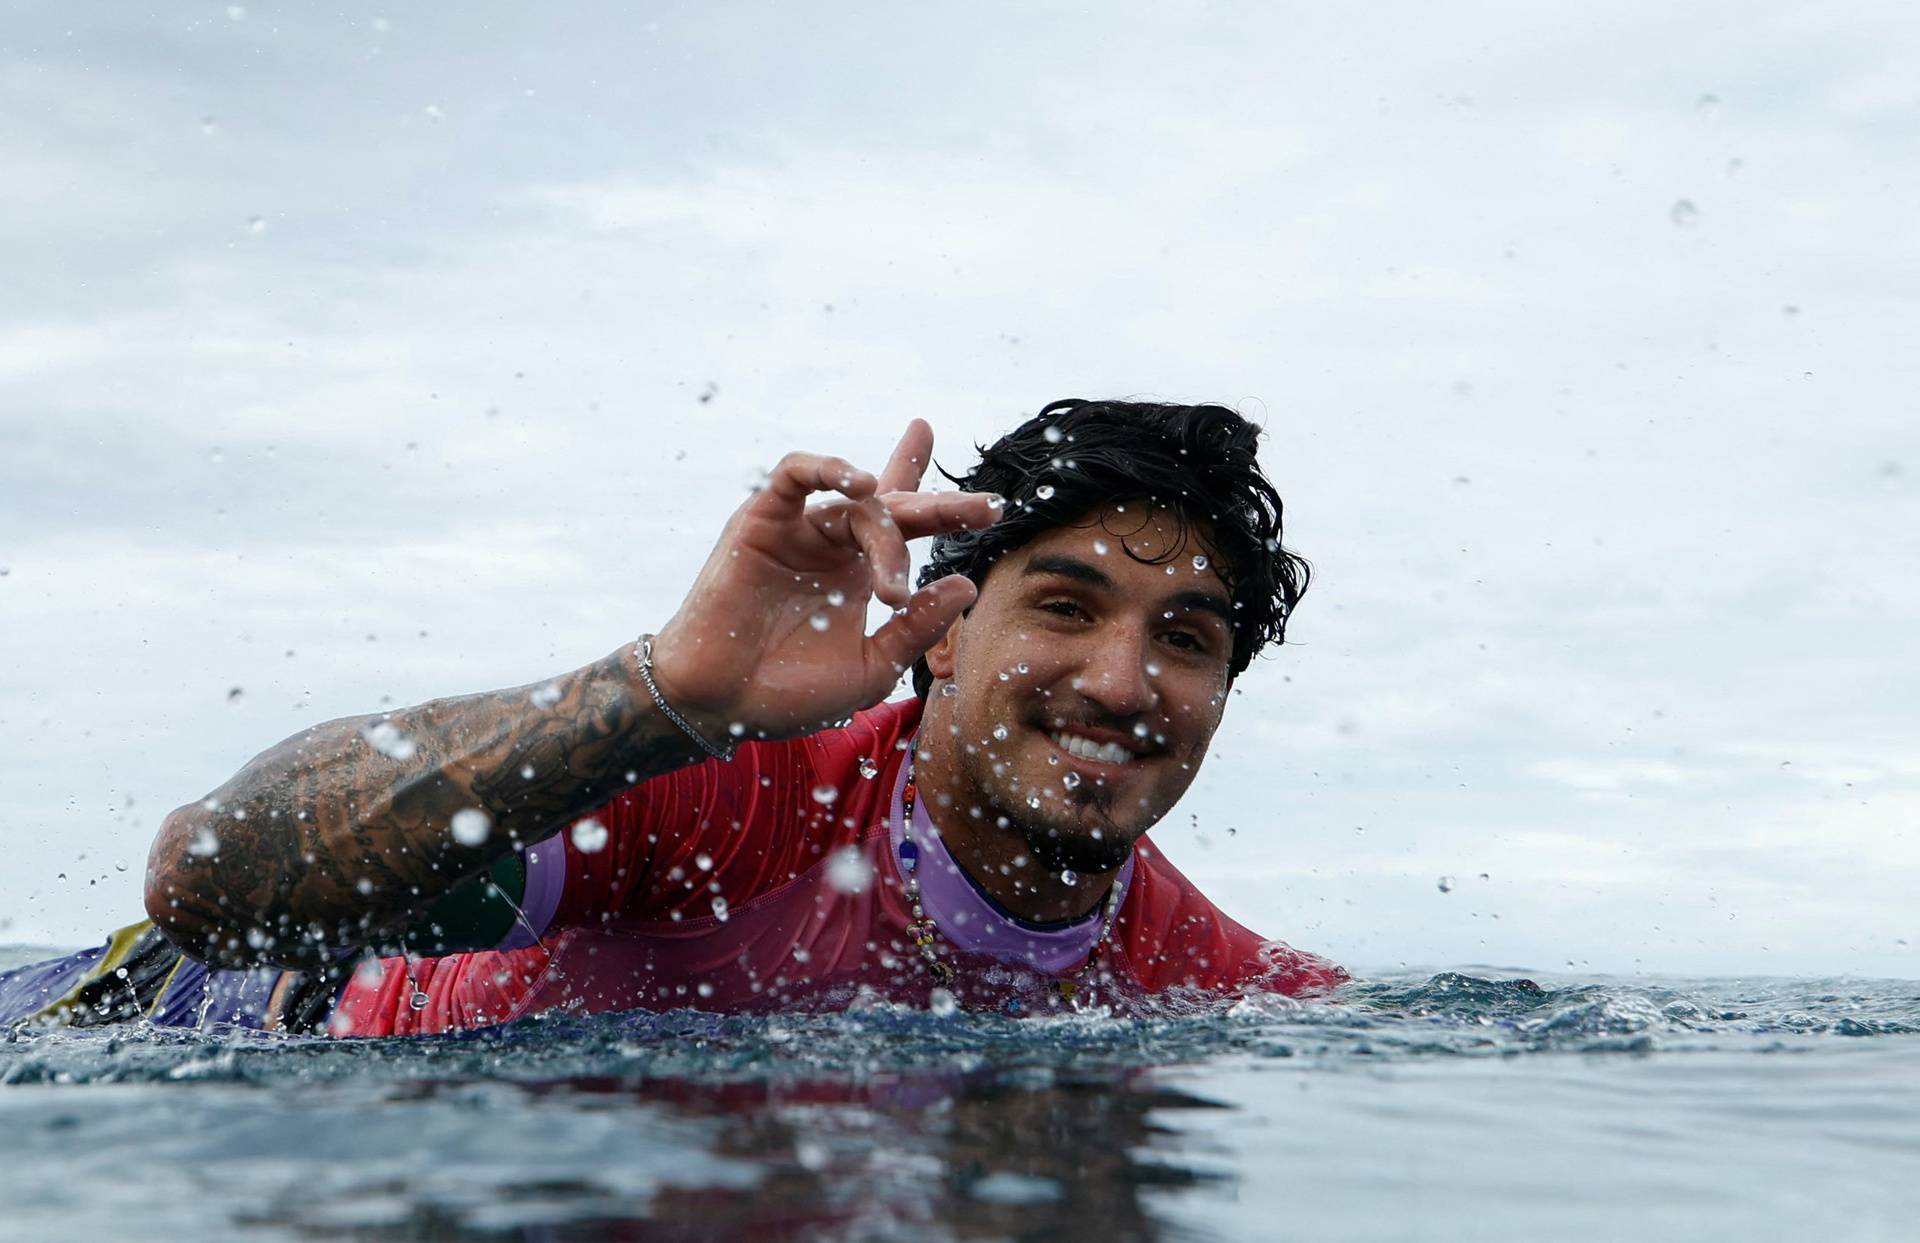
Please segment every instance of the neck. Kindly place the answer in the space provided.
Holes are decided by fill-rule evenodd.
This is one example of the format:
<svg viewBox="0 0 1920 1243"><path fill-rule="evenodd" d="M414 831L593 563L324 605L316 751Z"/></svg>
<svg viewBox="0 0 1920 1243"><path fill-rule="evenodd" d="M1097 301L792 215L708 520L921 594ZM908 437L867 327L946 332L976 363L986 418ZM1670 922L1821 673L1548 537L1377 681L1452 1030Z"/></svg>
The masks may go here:
<svg viewBox="0 0 1920 1243"><path fill-rule="evenodd" d="M1078 875L1070 885L1057 872L1045 871L1015 824L1001 827L995 821L1005 813L997 810L963 777L954 761L955 747L942 729L934 739L923 728L915 756L915 782L920 800L952 858L1005 910L1027 920L1046 922L1079 918L1092 912L1101 902L1120 870L1119 866L1100 873ZM970 813L976 804L982 809L979 818Z"/></svg>

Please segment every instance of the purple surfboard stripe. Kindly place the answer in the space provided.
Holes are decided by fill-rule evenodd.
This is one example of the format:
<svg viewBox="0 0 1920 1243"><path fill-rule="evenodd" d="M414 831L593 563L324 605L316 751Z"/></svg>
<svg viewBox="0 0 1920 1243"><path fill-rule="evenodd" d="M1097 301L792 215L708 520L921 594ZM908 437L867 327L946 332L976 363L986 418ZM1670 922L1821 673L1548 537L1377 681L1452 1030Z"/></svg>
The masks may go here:
<svg viewBox="0 0 1920 1243"><path fill-rule="evenodd" d="M152 1014L152 1020L157 1026L197 1026L208 971L205 965L188 957L182 961L165 988Z"/></svg>
<svg viewBox="0 0 1920 1243"><path fill-rule="evenodd" d="M209 974L204 990L206 1008L200 1026L230 1024L259 1030L264 1028L264 1018L274 987L283 972L278 968L267 967L247 970L218 971Z"/></svg>
<svg viewBox="0 0 1920 1243"><path fill-rule="evenodd" d="M74 987L106 951L107 946L98 946L59 958L11 969L0 974L0 1023L16 1022L58 1000Z"/></svg>

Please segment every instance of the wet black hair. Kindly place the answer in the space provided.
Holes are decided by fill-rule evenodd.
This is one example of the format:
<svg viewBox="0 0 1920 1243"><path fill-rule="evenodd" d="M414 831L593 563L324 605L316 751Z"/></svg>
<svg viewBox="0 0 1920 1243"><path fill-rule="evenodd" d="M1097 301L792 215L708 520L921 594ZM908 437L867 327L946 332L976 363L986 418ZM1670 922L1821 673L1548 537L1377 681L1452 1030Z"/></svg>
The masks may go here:
<svg viewBox="0 0 1920 1243"><path fill-rule="evenodd" d="M972 472L957 476L940 467L941 473L964 491L992 491L1006 498L1004 516L989 527L938 536L918 585L958 572L982 586L995 561L1048 530L1079 524L1106 505L1144 502L1171 512L1178 522L1177 538L1156 558L1133 557L1144 564L1170 563L1186 546L1196 522L1233 600L1231 676L1238 677L1263 647L1284 642L1286 624L1307 586L1311 571L1308 561L1281 547L1283 501L1255 460L1261 428L1225 406L1068 399L1053 402L991 446L976 446L982 458ZM915 692L925 698L933 678L923 657L912 669Z"/></svg>

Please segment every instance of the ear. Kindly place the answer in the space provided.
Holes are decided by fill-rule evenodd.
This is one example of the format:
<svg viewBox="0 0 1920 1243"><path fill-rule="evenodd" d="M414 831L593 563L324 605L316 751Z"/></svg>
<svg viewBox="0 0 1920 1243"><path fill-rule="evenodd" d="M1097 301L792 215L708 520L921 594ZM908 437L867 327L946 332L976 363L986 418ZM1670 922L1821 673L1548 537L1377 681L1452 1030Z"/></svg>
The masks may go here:
<svg viewBox="0 0 1920 1243"><path fill-rule="evenodd" d="M959 635L967 620L967 614L962 614L925 654L928 670L935 680L947 680L952 678L956 667Z"/></svg>

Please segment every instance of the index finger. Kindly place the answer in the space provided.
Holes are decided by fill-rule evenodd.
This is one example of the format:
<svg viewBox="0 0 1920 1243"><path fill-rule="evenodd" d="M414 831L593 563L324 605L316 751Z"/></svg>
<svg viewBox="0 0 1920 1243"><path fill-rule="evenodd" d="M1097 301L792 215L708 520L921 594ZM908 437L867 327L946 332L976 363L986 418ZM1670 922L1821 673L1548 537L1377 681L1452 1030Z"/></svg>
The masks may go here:
<svg viewBox="0 0 1920 1243"><path fill-rule="evenodd" d="M911 492L917 490L931 457L933 442L933 432L926 420L915 418L909 422L906 430L880 475L878 491L882 493L893 491Z"/></svg>

